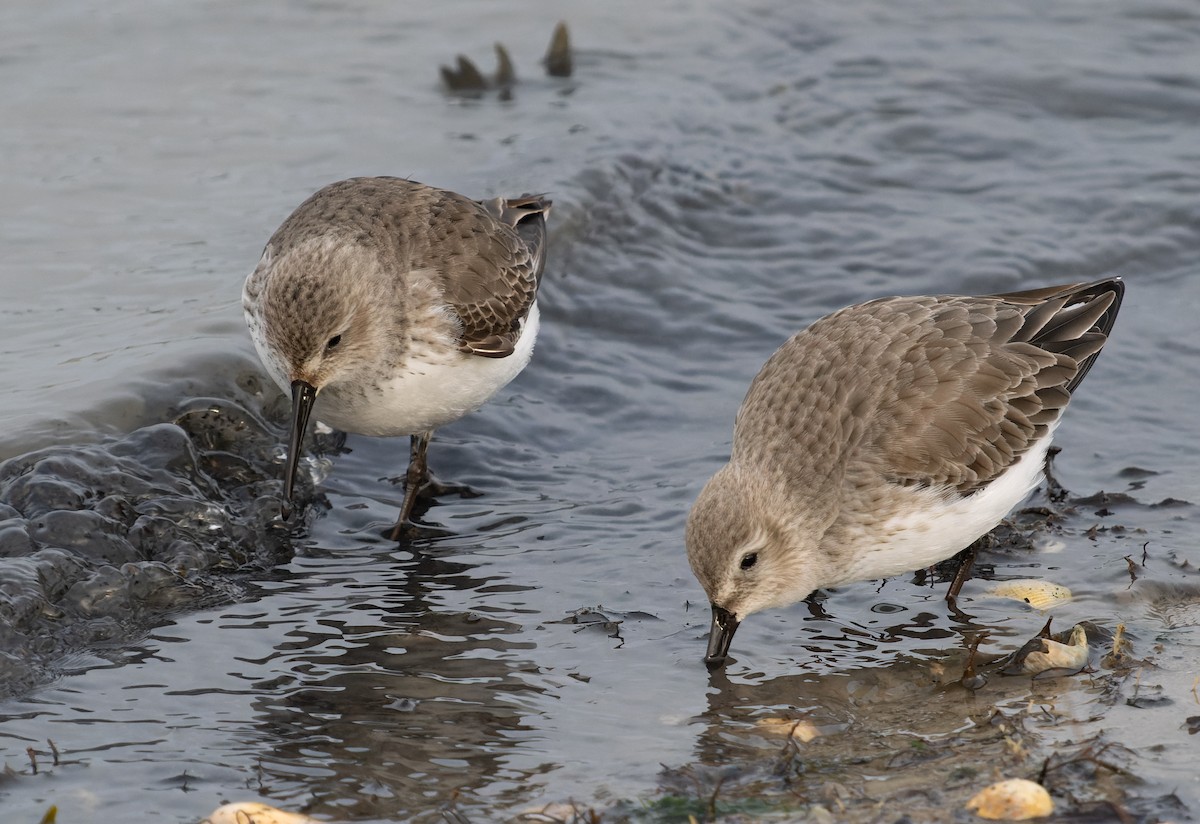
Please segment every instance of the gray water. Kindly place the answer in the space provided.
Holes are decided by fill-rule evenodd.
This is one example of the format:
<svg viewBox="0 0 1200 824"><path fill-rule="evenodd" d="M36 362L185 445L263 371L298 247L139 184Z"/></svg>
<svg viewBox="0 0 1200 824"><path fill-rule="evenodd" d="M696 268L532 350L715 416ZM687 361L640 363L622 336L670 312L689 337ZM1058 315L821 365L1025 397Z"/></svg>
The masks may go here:
<svg viewBox="0 0 1200 824"><path fill-rule="evenodd" d="M440 821L448 805L472 820L499 820L548 803L572 801L610 817L699 815L716 785L750 817L755 799L797 821L818 804L850 820L957 820L962 801L996 776L1037 777L1045 759L1108 744L1101 767L1080 758L1046 778L1062 808L1085 818L1116 805L1139 820L1186 819L1200 812L1200 783L1187 719L1200 715L1200 601L1196 409L1200 401L1200 11L1193 4L691 3L364 3L16 3L0 7L0 318L4 319L0 455L0 649L0 805L6 821L35 821L54 803L59 821L198 820L223 801L257 798L333 820ZM1043 624L1044 614L967 584L963 621L944 607L942 587L902 578L830 592L822 619L801 606L754 616L739 632L728 670L711 677L701 664L708 614L681 547L689 502L728 453L733 415L756 368L792 332L837 307L885 294L1017 290L1114 274L1130 287L1115 333L1057 433L1059 480L1085 502L1057 507L1053 525L1021 522L1034 547L1002 545L982 559L981 577L1046 577L1073 590L1054 623L1126 624L1140 665L1059 679L996 678L975 694L957 687L965 641L986 628L985 655L1010 653ZM482 197L545 190L555 202L539 344L531 366L486 409L440 432L430 452L436 472L486 494L441 500L424 518L442 530L397 546L378 537L397 510L406 442L325 438L306 466L304 525L292 534L276 522L284 402L262 378L240 317L240 286L274 227L321 184L357 174L397 174ZM520 81L512 100L447 96L436 69L463 51L490 71L495 39L512 52ZM823 735L789 754L781 781L778 742L752 726L760 716L809 718ZM546 78L538 63L557 19L569 21L578 51L573 78Z"/></svg>

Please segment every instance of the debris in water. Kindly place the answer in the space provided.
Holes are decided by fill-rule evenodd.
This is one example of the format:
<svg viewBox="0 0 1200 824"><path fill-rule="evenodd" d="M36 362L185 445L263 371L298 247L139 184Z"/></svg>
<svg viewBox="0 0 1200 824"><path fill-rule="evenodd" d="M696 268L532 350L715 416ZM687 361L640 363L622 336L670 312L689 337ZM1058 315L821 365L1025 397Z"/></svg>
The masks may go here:
<svg viewBox="0 0 1200 824"><path fill-rule="evenodd" d="M545 57L543 61L548 75L556 77L571 77L573 70L573 58L570 43L568 30L565 22L559 22L555 28Z"/></svg>
<svg viewBox="0 0 1200 824"><path fill-rule="evenodd" d="M568 822L599 821L597 813L590 809L583 808L573 802L552 802L541 807L527 809L517 817L519 821L543 822L547 824L568 824Z"/></svg>
<svg viewBox="0 0 1200 824"><path fill-rule="evenodd" d="M463 55L458 55L456 69L445 66L440 67L441 74L443 81L451 91L462 92L485 91L488 87L487 82L473 62Z"/></svg>
<svg viewBox="0 0 1200 824"><path fill-rule="evenodd" d="M1131 653L1131 643L1125 638L1125 623L1119 623L1112 639L1111 651L1101 658L1100 665L1107 669L1122 669L1130 667L1134 664Z"/></svg>
<svg viewBox="0 0 1200 824"><path fill-rule="evenodd" d="M495 48L497 59L497 69L494 82L497 88L504 90L512 86L516 81L515 70L512 61L506 48L501 43L497 42Z"/></svg>
<svg viewBox="0 0 1200 824"><path fill-rule="evenodd" d="M1040 579L1020 579L998 582L986 590L986 594L1022 601L1039 610L1044 610L1070 600L1072 595L1067 587Z"/></svg>
<svg viewBox="0 0 1200 824"><path fill-rule="evenodd" d="M793 739L806 743L810 742L821 734L818 728L810 721L806 719L791 719L776 717L766 717L755 720L755 728L765 733L789 735Z"/></svg>
<svg viewBox="0 0 1200 824"><path fill-rule="evenodd" d="M503 101L511 99L516 80L514 64L507 49L502 43L496 42L494 46L497 60L497 69L493 78L487 78L467 56L459 54L456 59L456 67L440 66L441 79L449 91L474 96L493 89L498 90ZM549 75L557 77L569 77L573 70L573 61L566 24L561 22L555 28L549 48L543 62Z"/></svg>
<svg viewBox="0 0 1200 824"><path fill-rule="evenodd" d="M1024 645L1015 653L1012 659L1001 671L1006 675L1037 675L1054 670L1061 670L1065 674L1073 674L1081 670L1088 664L1089 648L1086 631L1082 624L1076 624L1072 629L1065 643L1054 638L1049 631L1050 623L1049 619L1039 634Z"/></svg>

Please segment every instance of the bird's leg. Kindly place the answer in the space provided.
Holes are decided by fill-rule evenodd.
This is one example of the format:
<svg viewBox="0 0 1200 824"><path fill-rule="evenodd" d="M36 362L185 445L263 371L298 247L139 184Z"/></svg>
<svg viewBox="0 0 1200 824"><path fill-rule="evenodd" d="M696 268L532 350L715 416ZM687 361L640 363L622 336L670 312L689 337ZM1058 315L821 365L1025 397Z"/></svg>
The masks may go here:
<svg viewBox="0 0 1200 824"><path fill-rule="evenodd" d="M974 542L960 553L960 562L946 595L946 601L952 605L956 605L957 596L965 583L970 578L976 555L978 551L978 542Z"/></svg>
<svg viewBox="0 0 1200 824"><path fill-rule="evenodd" d="M980 643L987 637L987 632L979 632L969 646L967 659L959 683L969 690L974 691L986 685L987 679L986 675L975 673L975 660Z"/></svg>
<svg viewBox="0 0 1200 824"><path fill-rule="evenodd" d="M1061 447L1051 446L1047 450L1044 460L1043 474L1046 485L1047 496L1052 503L1062 503L1070 493L1058 481L1053 472L1053 461L1057 454L1061 451Z"/></svg>
<svg viewBox="0 0 1200 824"><path fill-rule="evenodd" d="M432 432L424 432L410 436L410 462L406 473L405 486L405 494L398 520L392 532L389 540L399 540L405 524L409 521L418 494L428 478L427 451Z"/></svg>
<svg viewBox="0 0 1200 824"><path fill-rule="evenodd" d="M464 484L444 483L435 478L428 468L427 459L427 451L433 432L429 431L411 436L410 461L404 478L405 494L399 518L390 535L389 540L399 540L406 526L412 523L412 515L418 501L424 501L427 507L429 501L439 496L450 494L456 494L463 498L481 497L482 493Z"/></svg>

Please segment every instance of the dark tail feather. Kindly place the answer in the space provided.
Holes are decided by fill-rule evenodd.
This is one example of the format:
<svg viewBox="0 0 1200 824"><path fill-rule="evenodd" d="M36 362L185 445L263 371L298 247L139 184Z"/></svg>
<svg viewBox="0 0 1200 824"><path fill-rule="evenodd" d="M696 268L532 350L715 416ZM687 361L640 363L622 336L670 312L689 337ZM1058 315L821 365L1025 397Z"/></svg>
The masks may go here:
<svg viewBox="0 0 1200 824"><path fill-rule="evenodd" d="M546 235L546 219L553 203L543 194L524 194L516 198L497 198L483 204L501 222L515 229L536 261L535 270L539 285L545 263Z"/></svg>
<svg viewBox="0 0 1200 824"><path fill-rule="evenodd" d="M1033 307L1027 314L1024 328L1013 339L1027 341L1048 351L1068 355L1079 363L1075 376L1064 387L1069 392L1073 392L1086 376L1107 340L1114 324L1124 296L1125 284L1119 277L1089 283L1049 288L996 296L1012 303L1029 305Z"/></svg>
<svg viewBox="0 0 1200 824"><path fill-rule="evenodd" d="M1072 392L1086 376L1095 362L1115 323L1125 292L1125 284L1119 277L1090 284L1080 289L1068 303L1068 307L1076 303L1108 302L1106 306L1092 327L1085 334L1080 336L1081 341L1091 336L1101 335L1104 340L1095 350L1080 361L1079 371L1067 387L1068 391Z"/></svg>

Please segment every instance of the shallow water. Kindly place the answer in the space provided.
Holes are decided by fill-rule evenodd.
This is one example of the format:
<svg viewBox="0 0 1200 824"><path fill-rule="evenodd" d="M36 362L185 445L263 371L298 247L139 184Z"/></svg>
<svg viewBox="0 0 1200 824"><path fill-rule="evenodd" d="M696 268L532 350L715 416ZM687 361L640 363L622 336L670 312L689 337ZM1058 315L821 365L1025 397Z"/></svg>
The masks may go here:
<svg viewBox="0 0 1200 824"><path fill-rule="evenodd" d="M1187 719L1200 714L1196 509L1200 494L1198 280L1200 237L1200 15L1188 4L1011 4L1000 10L925 4L612 4L476 4L425 10L339 2L173 6L13 3L2 7L0 281L5 287L0 503L0 583L4 701L0 705L0 804L11 821L36 821L52 802L62 822L131 818L195 822L223 801L255 797L334 820L440 820L448 806L482 821L569 799L614 817L701 814L716 788L727 813L826 807L844 819L954 819L962 802L997 773L1035 777L1051 753L1066 759L1099 735L1123 774L1078 758L1046 778L1061 806L1085 817L1111 801L1142 820L1197 814L1200 791ZM1057 434L1059 479L1080 498L1104 489L1133 497L1066 506L1048 528L1026 521L1035 549L1003 544L982 560L981 577L1045 576L1075 592L1053 622L1128 626L1138 665L1095 674L1043 680L994 677L975 694L957 687L965 640L986 628L985 657L1013 651L1045 622L1042 613L967 585L963 619L946 611L939 586L898 579L831 592L818 618L801 606L754 616L739 632L727 672L710 677L701 663L708 614L682 551L682 522L698 488L727 455L733 415L754 371L786 336L830 310L881 294L1019 289L1121 273L1130 287L1115 334ZM399 546L377 537L395 514L406 442L328 439L306 467L315 483L303 530L290 537L270 521L278 493L282 399L263 383L239 314L240 285L273 228L312 190L338 177L393 173L483 196L543 189L555 200L541 335L532 365L485 410L439 433L430 454L437 474L484 491L483 498L442 500L426 516L445 530ZM488 70L497 38L513 53L520 82L513 100L449 98L437 85L437 66L463 50ZM544 78L537 63L558 17L569 20L579 52L571 80ZM790 750L752 726L759 717L808 718L823 734Z"/></svg>

